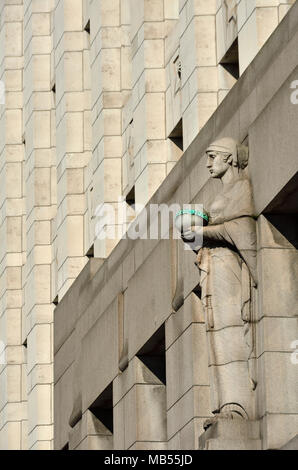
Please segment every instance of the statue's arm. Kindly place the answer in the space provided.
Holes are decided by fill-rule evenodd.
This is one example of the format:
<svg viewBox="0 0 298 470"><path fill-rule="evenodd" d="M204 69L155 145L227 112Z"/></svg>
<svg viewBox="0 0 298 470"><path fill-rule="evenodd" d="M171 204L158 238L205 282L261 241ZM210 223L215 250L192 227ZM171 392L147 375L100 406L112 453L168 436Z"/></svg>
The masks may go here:
<svg viewBox="0 0 298 470"><path fill-rule="evenodd" d="M231 245L234 245L233 241L226 230L224 224L219 224L217 225L212 225L204 227L200 227L194 226L191 227L186 231L182 234L182 238L185 243L193 244L196 235L202 234L203 229L203 246L210 244L214 244L218 243L222 244L227 243ZM201 246L198 246L193 249L197 250L201 248ZM198 240L202 240L199 237Z"/></svg>
<svg viewBox="0 0 298 470"><path fill-rule="evenodd" d="M203 241L220 242L226 242L231 243L232 241L229 236L225 228L224 224L218 224L220 225L216 225L203 227Z"/></svg>

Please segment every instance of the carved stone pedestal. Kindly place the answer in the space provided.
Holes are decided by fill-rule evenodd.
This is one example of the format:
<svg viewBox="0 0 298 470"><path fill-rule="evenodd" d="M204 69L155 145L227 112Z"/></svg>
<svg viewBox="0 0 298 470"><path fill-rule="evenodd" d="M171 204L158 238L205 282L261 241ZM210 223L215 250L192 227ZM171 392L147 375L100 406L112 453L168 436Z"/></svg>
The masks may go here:
<svg viewBox="0 0 298 470"><path fill-rule="evenodd" d="M199 438L199 450L261 450L262 446L261 443L259 422L257 421L238 420L220 419L206 430Z"/></svg>

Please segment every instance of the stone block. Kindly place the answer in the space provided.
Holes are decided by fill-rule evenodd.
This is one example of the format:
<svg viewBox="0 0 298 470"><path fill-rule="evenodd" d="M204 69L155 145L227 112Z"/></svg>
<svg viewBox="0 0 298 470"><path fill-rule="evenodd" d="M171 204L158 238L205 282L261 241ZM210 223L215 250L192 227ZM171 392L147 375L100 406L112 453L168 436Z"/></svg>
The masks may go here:
<svg viewBox="0 0 298 470"><path fill-rule="evenodd" d="M261 417L269 413L276 414L297 414L297 392L298 388L297 369L297 365L293 360L293 349L292 352L265 352L258 360L258 375L259 377L257 390L259 413ZM275 379L279 376L279 380Z"/></svg>
<svg viewBox="0 0 298 470"><path fill-rule="evenodd" d="M53 380L53 367L52 363L48 364L38 364L33 368L28 377L28 388L29 392L36 384L52 384Z"/></svg>
<svg viewBox="0 0 298 470"><path fill-rule="evenodd" d="M9 56L22 56L22 23L20 22L8 22L5 27L6 55Z"/></svg>
<svg viewBox="0 0 298 470"><path fill-rule="evenodd" d="M70 427L68 423L71 414L72 408L72 401L68 398L72 396L73 384L73 366L70 366L66 371L64 375L55 383L54 390L55 399L54 418L55 425L54 444L55 449L61 449L68 443L69 439L69 435Z"/></svg>
<svg viewBox="0 0 298 470"><path fill-rule="evenodd" d="M212 15L204 15L202 16L196 16L190 23L180 41L180 52L183 59L182 78L182 87L197 66L216 66L216 53L215 30L215 17ZM193 54L193 48L189 47L190 44L195 44L195 54Z"/></svg>
<svg viewBox="0 0 298 470"><path fill-rule="evenodd" d="M96 417L90 410L87 410L82 416L81 420L71 430L69 436L69 450L113 450L113 435Z"/></svg>
<svg viewBox="0 0 298 470"><path fill-rule="evenodd" d="M137 442L128 449L130 450L149 451L155 450L160 451L167 450L167 442L155 442L153 441L145 442L141 441L143 442Z"/></svg>
<svg viewBox="0 0 298 470"><path fill-rule="evenodd" d="M141 441L154 442L162 442L166 441L166 420L165 397L166 393L164 385L142 385L136 384L128 393L124 399L124 416L126 429L125 436L125 449L128 449L138 442L141 447Z"/></svg>
<svg viewBox="0 0 298 470"><path fill-rule="evenodd" d="M5 405L6 403L11 402L17 402L21 400L21 365L15 365L9 364L11 365L7 365L1 374L0 377L1 399L0 397L1 410Z"/></svg>
<svg viewBox="0 0 298 470"><path fill-rule="evenodd" d="M257 346L257 355L258 357L265 352L292 352L291 346L294 341L298 339L298 321L296 317L291 318L289 317L265 317L258 323L257 334L258 341Z"/></svg>
<svg viewBox="0 0 298 470"><path fill-rule="evenodd" d="M2 339L6 344L11 345L18 345L21 341L21 309L10 309L6 311L6 315L1 316L0 321L0 330L2 333Z"/></svg>
<svg viewBox="0 0 298 470"><path fill-rule="evenodd" d="M32 450L52 450L52 443L48 441L38 441L29 449Z"/></svg>
<svg viewBox="0 0 298 470"><path fill-rule="evenodd" d="M295 279L297 279L297 254L295 250L291 249L269 249L262 249L258 256L259 266L259 281L261 288L260 293L259 316L295 317L297 315L298 293L296 286ZM283 279L283 288L280 290L280 279Z"/></svg>
<svg viewBox="0 0 298 470"><path fill-rule="evenodd" d="M27 355L28 363L28 373L34 368L36 364L50 364L52 360L51 353L51 328L49 324L43 325L37 325L29 332L28 337L28 357Z"/></svg>
<svg viewBox="0 0 298 470"><path fill-rule="evenodd" d="M38 426L33 429L32 432L29 433L28 438L28 449L37 449L35 448L41 449L39 445L46 446L42 448L47 450L49 445L53 439L53 425L44 425L42 426Z"/></svg>
<svg viewBox="0 0 298 470"><path fill-rule="evenodd" d="M178 338L166 352L167 360L167 383L168 387L167 400L167 407L168 409L180 399L189 389L195 385L208 386L209 382L207 348L207 342L205 328L205 324L190 324L188 329Z"/></svg>
<svg viewBox="0 0 298 470"><path fill-rule="evenodd" d="M113 450L113 437L111 436L99 436L95 435L97 436L88 436L84 439L82 441L75 450L103 450L101 451Z"/></svg>
<svg viewBox="0 0 298 470"><path fill-rule="evenodd" d="M296 436L297 432L298 421L297 414L293 415L289 414L269 414L264 417L261 423L261 427L263 438L263 450L275 450L280 449Z"/></svg>
<svg viewBox="0 0 298 470"><path fill-rule="evenodd" d="M184 332L188 327L194 323L205 323L203 309L201 301L197 295L192 292L185 300L183 305L178 312L171 315L166 322L166 348L168 349Z"/></svg>
<svg viewBox="0 0 298 470"><path fill-rule="evenodd" d="M66 136L66 152L83 152L84 148L83 125L83 113L69 113L65 116Z"/></svg>
<svg viewBox="0 0 298 470"><path fill-rule="evenodd" d="M9 422L5 424L5 426L1 429L0 434L0 449L3 450L20 450L21 448L21 423L19 422Z"/></svg>
<svg viewBox="0 0 298 470"><path fill-rule="evenodd" d="M162 383L154 373L147 368L144 364L139 358L135 356L129 363L128 367L121 373L116 377L113 383L113 399L114 407L136 384L162 385Z"/></svg>
<svg viewBox="0 0 298 470"><path fill-rule="evenodd" d="M258 48L261 49L261 48L275 29L277 27L279 18L278 17L278 9L276 6L270 7L267 6L263 8L257 8L257 18Z"/></svg>
<svg viewBox="0 0 298 470"><path fill-rule="evenodd" d="M171 311L171 289L168 271L170 265L169 240L161 240L150 256L137 271L133 279L128 282L128 286L125 298L127 299L125 305L124 316L128 326L129 336L129 359L131 359L137 352L162 324L169 315ZM151 274L158 259L164 271L160 271L158 276L151 277ZM150 285L147 281L149 275L151 279ZM150 242L143 240L145 244ZM146 290L146 296L142 295ZM138 309L134 308L138 304Z"/></svg>
<svg viewBox="0 0 298 470"><path fill-rule="evenodd" d="M239 64L240 70L240 74L242 74L256 55L258 51L258 46L257 23L257 14L255 9L252 14L245 23L241 29L238 36L239 46L239 54L240 60Z"/></svg>
<svg viewBox="0 0 298 470"><path fill-rule="evenodd" d="M178 19L179 17L179 4L178 0L164 0L164 15L166 19Z"/></svg>
<svg viewBox="0 0 298 470"><path fill-rule="evenodd" d="M120 91L120 79L121 81L120 66L121 63L120 58L120 48L110 48L108 49L103 49L101 52L101 65L102 83L103 91Z"/></svg>
<svg viewBox="0 0 298 470"><path fill-rule="evenodd" d="M106 387L118 374L118 317L117 302L113 302L109 308L102 314L98 320L83 338L82 345L82 360L84 365L82 378L83 392L83 412L87 409ZM101 361L107 350L110 350L109 361ZM92 357L92 361L88 360Z"/></svg>
<svg viewBox="0 0 298 470"><path fill-rule="evenodd" d="M22 140L22 121L21 110L7 110L6 113L6 144L20 144Z"/></svg>
<svg viewBox="0 0 298 470"><path fill-rule="evenodd" d="M210 407L210 393L209 386L194 386L183 395L171 408L167 410L167 419L168 439L172 438L175 434L183 429L188 423L197 418L201 419L205 418L206 419L211 416Z"/></svg>
<svg viewBox="0 0 298 470"><path fill-rule="evenodd" d="M202 434L199 439L199 446L200 450L261 450L262 446L260 436L260 427L259 422L255 421L237 420L222 420L220 419Z"/></svg>

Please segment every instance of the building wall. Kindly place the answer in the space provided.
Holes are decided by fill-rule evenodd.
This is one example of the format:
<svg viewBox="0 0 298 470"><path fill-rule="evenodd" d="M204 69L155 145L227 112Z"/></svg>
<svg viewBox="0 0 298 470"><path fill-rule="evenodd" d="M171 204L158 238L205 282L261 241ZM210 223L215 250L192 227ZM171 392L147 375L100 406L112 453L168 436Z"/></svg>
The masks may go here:
<svg viewBox="0 0 298 470"><path fill-rule="evenodd" d="M97 210L102 203L116 204L119 197L127 198L129 220L139 211L130 203L146 204L168 175L237 80L221 62L233 45L238 44L237 66L241 75L294 2L278 0L42 0L4 0L1 4L0 78L5 85L5 101L0 104L1 253L0 266L1 291L0 318L0 338L4 347L0 369L0 447L6 449L53 449L53 313L91 257L106 259L118 241L96 239ZM154 393L156 387L162 404L165 399L163 384L150 382L142 383L140 395ZM199 320L185 335L199 335L202 327ZM87 413L83 420L91 427L95 424ZM119 419L121 419L121 400L125 393L119 391ZM173 407L179 397L172 396L167 406ZM169 424L168 436L174 436L176 428ZM144 366L135 359L135 374ZM187 437L193 426L191 422L183 435ZM166 442L163 426L159 442ZM182 388L188 379L181 377ZM65 436L58 445L69 441ZM199 387L193 393L203 393Z"/></svg>
<svg viewBox="0 0 298 470"><path fill-rule="evenodd" d="M195 265L196 256L193 252L184 250L179 240L123 239L104 262L95 258L90 260L55 310L55 448L86 449L199 449L198 437L203 433L203 423L211 414L205 322L198 292L199 273ZM257 248L258 282L256 310L256 358L257 368L256 408L251 418L257 426L256 444L263 449L280 449L297 434L297 366L291 360L293 353L291 345L297 336L297 233L294 228L298 209L295 194L297 190L297 107L291 101L292 85L297 76L298 4L292 10L189 146L148 204L201 203L207 208L219 189L218 182L210 179L206 167L205 150L211 142L226 135L249 144L248 175L251 179L256 210L258 241ZM182 301L179 309L174 313L172 302L178 289ZM184 283L178 284L177 264Z"/></svg>
<svg viewBox="0 0 298 470"><path fill-rule="evenodd" d="M25 167L23 137L23 117L22 113L23 103L23 38L24 16L22 2L1 2L1 69L0 76L5 85L5 96L1 95L1 204L1 313L0 328L2 345L5 349L2 354L0 382L0 399L1 405L0 436L1 448L19 448L27 446L27 394L26 381L27 377L26 364L26 350L22 344L24 319L23 306L23 280L24 259L26 248L24 237L25 227L25 197L24 172Z"/></svg>

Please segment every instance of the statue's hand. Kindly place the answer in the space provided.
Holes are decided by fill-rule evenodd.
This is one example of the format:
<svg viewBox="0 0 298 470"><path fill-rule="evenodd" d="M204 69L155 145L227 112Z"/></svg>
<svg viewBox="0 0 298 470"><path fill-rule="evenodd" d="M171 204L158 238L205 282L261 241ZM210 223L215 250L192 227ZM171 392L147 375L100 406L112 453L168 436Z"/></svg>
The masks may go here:
<svg viewBox="0 0 298 470"><path fill-rule="evenodd" d="M186 243L190 243L193 242L195 238L195 234L191 227L190 227L186 230L185 229L181 232L181 236L182 240Z"/></svg>
<svg viewBox="0 0 298 470"><path fill-rule="evenodd" d="M188 245L190 249L197 253L200 248L202 248L203 240L203 236L202 227L192 226L185 230L181 233L181 237L184 243Z"/></svg>

